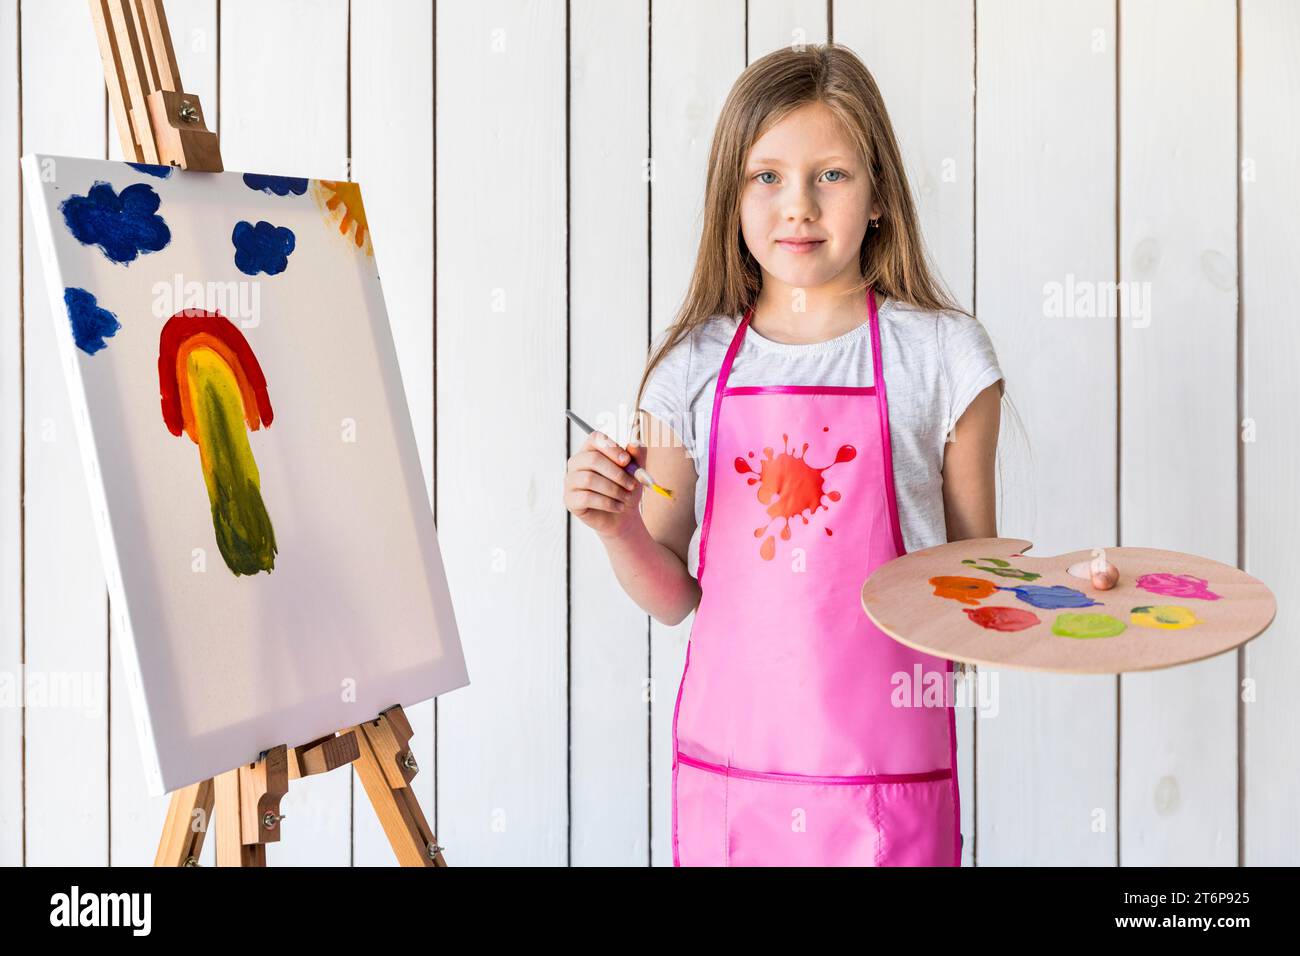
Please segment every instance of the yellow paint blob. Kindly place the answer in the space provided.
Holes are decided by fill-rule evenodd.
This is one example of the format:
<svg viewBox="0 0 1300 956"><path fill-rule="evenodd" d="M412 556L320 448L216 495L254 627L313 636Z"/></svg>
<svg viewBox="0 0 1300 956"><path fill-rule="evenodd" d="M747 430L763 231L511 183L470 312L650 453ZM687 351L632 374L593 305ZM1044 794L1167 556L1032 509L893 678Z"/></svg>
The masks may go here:
<svg viewBox="0 0 1300 956"><path fill-rule="evenodd" d="M1145 627L1171 630L1187 628L1202 622L1189 608L1171 605L1133 607L1130 618L1131 623Z"/></svg>

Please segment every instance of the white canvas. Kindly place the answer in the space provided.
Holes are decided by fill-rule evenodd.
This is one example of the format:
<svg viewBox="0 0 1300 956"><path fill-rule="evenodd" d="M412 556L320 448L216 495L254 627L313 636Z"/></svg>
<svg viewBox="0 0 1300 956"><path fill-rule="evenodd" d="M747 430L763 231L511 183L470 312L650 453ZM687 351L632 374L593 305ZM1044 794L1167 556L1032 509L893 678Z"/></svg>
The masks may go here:
<svg viewBox="0 0 1300 956"><path fill-rule="evenodd" d="M27 155L22 164L114 610L112 628L125 664L151 794L157 795L245 764L279 743L294 746L469 683L363 209L355 185L237 173L194 173L89 159Z"/></svg>

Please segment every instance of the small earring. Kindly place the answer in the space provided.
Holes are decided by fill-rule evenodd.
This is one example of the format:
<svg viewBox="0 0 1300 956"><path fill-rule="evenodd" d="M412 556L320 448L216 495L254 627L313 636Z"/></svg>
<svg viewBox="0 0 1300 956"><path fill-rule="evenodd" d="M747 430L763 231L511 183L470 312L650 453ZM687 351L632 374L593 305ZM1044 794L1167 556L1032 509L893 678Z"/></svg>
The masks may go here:
<svg viewBox="0 0 1300 956"><path fill-rule="evenodd" d="M870 227L877 229L879 228L879 217L870 220Z"/></svg>

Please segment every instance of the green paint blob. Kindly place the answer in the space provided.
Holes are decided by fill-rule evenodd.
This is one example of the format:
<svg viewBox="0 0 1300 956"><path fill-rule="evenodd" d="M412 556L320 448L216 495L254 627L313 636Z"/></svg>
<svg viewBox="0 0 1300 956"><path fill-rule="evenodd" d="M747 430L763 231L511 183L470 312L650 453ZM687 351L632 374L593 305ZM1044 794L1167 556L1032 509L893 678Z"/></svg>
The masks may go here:
<svg viewBox="0 0 1300 956"><path fill-rule="evenodd" d="M1109 615L1097 613L1062 613L1057 615L1052 627L1052 632L1059 636L1075 638L1098 638L1115 636L1126 630L1126 625L1121 621Z"/></svg>

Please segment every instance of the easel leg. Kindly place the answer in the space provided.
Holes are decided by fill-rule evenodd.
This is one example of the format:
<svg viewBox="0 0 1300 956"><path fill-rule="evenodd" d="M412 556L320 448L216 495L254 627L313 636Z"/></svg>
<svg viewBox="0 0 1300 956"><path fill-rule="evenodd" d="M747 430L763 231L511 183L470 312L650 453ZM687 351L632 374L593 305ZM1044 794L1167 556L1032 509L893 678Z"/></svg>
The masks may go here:
<svg viewBox="0 0 1300 956"><path fill-rule="evenodd" d="M354 727L360 753L354 766L401 866L443 867L447 864L409 784L418 771L409 747L412 731L400 707L393 707L376 719Z"/></svg>
<svg viewBox="0 0 1300 956"><path fill-rule="evenodd" d="M279 840L279 801L288 790L288 765L286 748L282 745L269 751L257 762L228 771L214 778L217 821L217 866L266 866L265 843Z"/></svg>
<svg viewBox="0 0 1300 956"><path fill-rule="evenodd" d="M218 866L266 866L264 846L260 844L244 845L241 839L241 812L239 779L240 767L214 777L216 797L216 862Z"/></svg>
<svg viewBox="0 0 1300 956"><path fill-rule="evenodd" d="M400 706L394 706L374 720L289 750L283 744L264 753L259 760L174 792L154 866L197 865L205 834L215 812L217 866L266 866L265 843L279 840L279 800L287 793L289 780L335 769L352 762L401 866L442 867L448 866L410 785L418 770L409 745L413 732Z"/></svg>
<svg viewBox="0 0 1300 956"><path fill-rule="evenodd" d="M163 832L154 862L155 867L172 867L197 866L206 833L210 824L214 801L214 787L212 778L175 791L172 795Z"/></svg>

